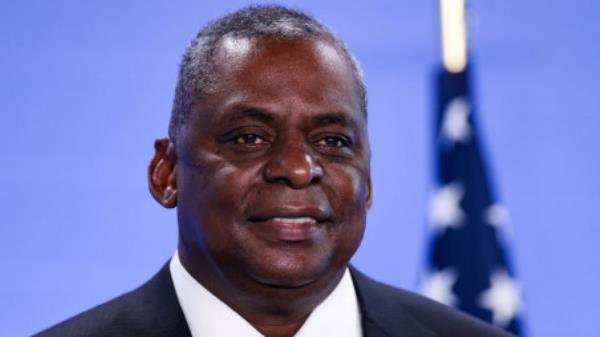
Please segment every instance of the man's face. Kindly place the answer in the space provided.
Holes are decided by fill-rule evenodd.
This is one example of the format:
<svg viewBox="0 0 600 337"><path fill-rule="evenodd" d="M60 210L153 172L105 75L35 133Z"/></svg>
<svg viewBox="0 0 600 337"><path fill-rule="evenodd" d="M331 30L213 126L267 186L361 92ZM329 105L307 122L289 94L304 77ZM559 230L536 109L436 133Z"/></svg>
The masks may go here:
<svg viewBox="0 0 600 337"><path fill-rule="evenodd" d="M180 240L191 256L198 256L214 265L225 278L240 287L257 286L297 287L337 277L357 248L364 233L366 210L370 202L369 147L366 126L366 118L361 110L356 81L348 61L328 41L313 39L284 40L224 38L215 55L217 81L214 92L195 105L187 122L182 128L176 143L177 162L176 175Z"/></svg>

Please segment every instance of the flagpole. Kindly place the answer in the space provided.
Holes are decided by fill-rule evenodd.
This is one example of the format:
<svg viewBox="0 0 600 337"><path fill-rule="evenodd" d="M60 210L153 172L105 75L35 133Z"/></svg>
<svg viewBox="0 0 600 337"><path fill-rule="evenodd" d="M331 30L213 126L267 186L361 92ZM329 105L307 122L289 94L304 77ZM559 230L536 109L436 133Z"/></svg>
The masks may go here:
<svg viewBox="0 0 600 337"><path fill-rule="evenodd" d="M464 71L467 65L467 56L468 52L466 19L465 10L465 0L440 0L440 9L442 57L443 65L446 70L452 73L460 73Z"/></svg>

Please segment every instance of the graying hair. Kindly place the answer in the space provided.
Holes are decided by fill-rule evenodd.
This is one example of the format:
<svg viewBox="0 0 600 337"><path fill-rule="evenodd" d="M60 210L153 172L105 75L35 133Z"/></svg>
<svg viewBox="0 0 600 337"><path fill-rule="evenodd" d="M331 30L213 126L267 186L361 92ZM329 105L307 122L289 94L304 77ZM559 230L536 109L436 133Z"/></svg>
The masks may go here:
<svg viewBox="0 0 600 337"><path fill-rule="evenodd" d="M249 38L266 37L282 39L324 38L335 45L345 56L352 66L358 87L362 113L367 114L367 99L366 88L359 64L340 39L335 36L329 29L315 19L302 12L277 5L262 5L243 8L206 25L191 42L184 54L180 65L169 127L169 136L174 141L179 129L185 124L194 101L214 92L217 79L214 69L213 55L221 39L226 36L236 38Z"/></svg>

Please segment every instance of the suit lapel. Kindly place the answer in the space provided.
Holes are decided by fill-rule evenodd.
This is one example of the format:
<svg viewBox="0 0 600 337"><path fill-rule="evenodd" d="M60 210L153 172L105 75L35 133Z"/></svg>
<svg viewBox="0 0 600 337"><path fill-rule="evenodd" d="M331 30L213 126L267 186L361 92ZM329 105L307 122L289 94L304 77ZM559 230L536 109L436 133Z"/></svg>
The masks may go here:
<svg viewBox="0 0 600 337"><path fill-rule="evenodd" d="M172 281L168 262L153 278L136 290L141 298L140 305L145 312L143 316L148 320L148 326L153 327L144 333L146 337L191 337L190 331L178 301Z"/></svg>
<svg viewBox="0 0 600 337"><path fill-rule="evenodd" d="M415 319L412 314L405 309L396 295L392 297L389 288L369 278L350 265L350 269L357 294L361 311L363 332L365 337L416 337L435 336L435 333L428 329Z"/></svg>

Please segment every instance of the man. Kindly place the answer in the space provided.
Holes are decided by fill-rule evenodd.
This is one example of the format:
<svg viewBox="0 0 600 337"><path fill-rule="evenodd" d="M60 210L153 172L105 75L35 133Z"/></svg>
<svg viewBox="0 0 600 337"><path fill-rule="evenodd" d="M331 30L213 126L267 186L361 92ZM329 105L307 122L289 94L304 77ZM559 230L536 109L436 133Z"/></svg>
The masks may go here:
<svg viewBox="0 0 600 337"><path fill-rule="evenodd" d="M261 6L243 9L220 19L204 28L186 51L180 70L169 131L169 139L158 139L149 169L150 194L164 207L177 209L179 228L178 250L168 265L142 287L43 332L38 336L304 336L505 336L503 332L444 306L412 294L377 283L347 265L359 245L365 228L366 211L371 204L370 153L367 131L366 90L357 64L341 42L317 21L299 12L276 6Z"/></svg>

